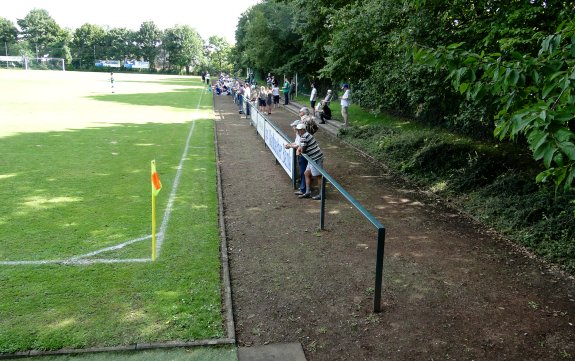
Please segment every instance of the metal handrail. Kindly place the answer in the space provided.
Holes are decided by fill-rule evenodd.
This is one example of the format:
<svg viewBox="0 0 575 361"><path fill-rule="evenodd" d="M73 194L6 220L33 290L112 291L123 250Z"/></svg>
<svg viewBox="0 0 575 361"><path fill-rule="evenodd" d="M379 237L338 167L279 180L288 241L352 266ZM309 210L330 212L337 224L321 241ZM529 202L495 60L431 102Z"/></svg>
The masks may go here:
<svg viewBox="0 0 575 361"><path fill-rule="evenodd" d="M306 154L302 154L322 175L320 193L321 197L320 210L320 230L324 230L325 216L326 182L328 181L357 209L377 230L377 240L376 263L375 277L374 298L374 312L381 312L381 304L383 273L383 266L385 242L385 227L366 209L333 178L326 170L321 167ZM244 97L243 104L250 107L250 111L255 111L262 116L266 124L270 125L287 142L291 141L284 132L280 129L269 119L264 115L254 106ZM293 166L292 171L292 184L295 189L296 169L295 165L297 156L294 151L294 157L292 161Z"/></svg>
<svg viewBox="0 0 575 361"><path fill-rule="evenodd" d="M326 181L329 181L360 213L371 222L378 232L377 240L376 263L376 275L374 291L374 312L381 312L381 300L383 273L383 265L385 241L385 227L366 209L333 178L326 170L321 167L306 154L302 154L312 165L315 168L322 174L322 178L320 192L321 201L320 208L320 229L324 231L325 207L325 191Z"/></svg>

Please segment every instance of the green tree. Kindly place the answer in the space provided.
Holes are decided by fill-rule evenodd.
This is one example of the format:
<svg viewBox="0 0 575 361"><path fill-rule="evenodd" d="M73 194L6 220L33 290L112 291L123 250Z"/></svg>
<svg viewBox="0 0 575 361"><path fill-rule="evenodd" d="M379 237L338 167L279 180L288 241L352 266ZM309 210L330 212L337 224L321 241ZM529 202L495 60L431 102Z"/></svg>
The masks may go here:
<svg viewBox="0 0 575 361"><path fill-rule="evenodd" d="M257 69L265 73L270 71L279 74L289 74L298 71L302 63L302 59L299 55L302 47L301 37L294 30L294 8L290 4L263 2L252 7L241 16L236 31L236 46L233 53L234 60L239 67L249 67Z"/></svg>
<svg viewBox="0 0 575 361"><path fill-rule="evenodd" d="M479 44L462 42L439 46L434 49L419 48L415 53L415 59L421 62L448 69L451 83L468 101L492 103L496 110L494 135L499 139L517 139L525 141L533 153L534 158L542 162L546 169L537 176L538 181L552 180L557 187L562 186L567 189L573 187L575 176L575 71L575 22L571 16L575 3L570 1L552 3L532 1L522 2L500 3L496 11L492 11L481 27L486 28L485 24L492 24L492 29ZM478 25L469 24L466 31Z"/></svg>
<svg viewBox="0 0 575 361"><path fill-rule="evenodd" d="M71 49L70 47L73 39L73 35L69 29L61 29L58 35L52 43L50 43L50 56L56 58L63 58L66 64L70 64L72 60Z"/></svg>
<svg viewBox="0 0 575 361"><path fill-rule="evenodd" d="M251 8L244 12L241 17L240 17L236 26L235 35L235 39L236 43L230 52L230 60L234 66L234 71L237 72L242 69L250 66L248 58L244 51L247 46L247 42L246 35L248 23L248 18Z"/></svg>
<svg viewBox="0 0 575 361"><path fill-rule="evenodd" d="M0 40L5 48L6 55L8 55L8 46L17 43L18 30L14 24L9 20L5 18L0 17Z"/></svg>
<svg viewBox="0 0 575 361"><path fill-rule="evenodd" d="M126 28L112 28L107 31L104 37L104 42L103 47L105 58L110 59L119 60L134 59L138 57L137 38L137 32L131 30Z"/></svg>
<svg viewBox="0 0 575 361"><path fill-rule="evenodd" d="M207 59L209 63L209 66L211 69L215 69L219 72L231 72L230 56L231 46L225 38L218 36L211 36L208 40L208 44L206 45L207 51Z"/></svg>
<svg viewBox="0 0 575 361"><path fill-rule="evenodd" d="M200 58L203 53L203 41L197 31L189 26L185 25L179 25L165 30L163 42L169 63L171 68L175 66L180 72L184 67L188 75L190 72L190 66L194 65L194 60Z"/></svg>
<svg viewBox="0 0 575 361"><path fill-rule="evenodd" d="M49 51L51 45L58 42L62 42L62 36L65 34L59 26L46 10L40 9L33 9L28 13L24 19L18 19L17 22L21 30L22 37L30 43L37 57L42 57L46 55L50 56Z"/></svg>
<svg viewBox="0 0 575 361"><path fill-rule="evenodd" d="M93 67L97 58L103 58L102 47L105 42L106 31L101 26L87 23L76 29L73 35L72 48L72 56L79 64L77 65L83 68L88 68Z"/></svg>
<svg viewBox="0 0 575 361"><path fill-rule="evenodd" d="M286 3L289 3L293 10L293 30L301 39L301 48L298 55L300 58L298 65L298 73L305 74L308 78L313 79L320 75L318 71L327 65L328 47L333 36L335 27L334 18L338 10L346 6L350 2L345 0L319 0L311 2L306 0L290 0Z"/></svg>
<svg viewBox="0 0 575 361"><path fill-rule="evenodd" d="M137 34L137 42L139 49L139 54L146 60L150 62L150 68L153 69L155 68L155 64L156 58L159 54L160 50L161 41L163 33L162 32L153 21L147 21L142 23L139 30Z"/></svg>

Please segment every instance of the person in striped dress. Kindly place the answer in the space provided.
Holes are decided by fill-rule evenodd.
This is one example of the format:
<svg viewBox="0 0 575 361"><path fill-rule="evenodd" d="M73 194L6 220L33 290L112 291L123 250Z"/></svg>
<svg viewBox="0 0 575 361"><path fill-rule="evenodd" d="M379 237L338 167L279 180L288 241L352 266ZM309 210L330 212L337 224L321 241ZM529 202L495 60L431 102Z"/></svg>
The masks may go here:
<svg viewBox="0 0 575 361"><path fill-rule="evenodd" d="M299 124L295 127L300 137L299 146L296 151L296 155L305 154L313 160L318 166L323 168L323 164L324 156L315 138L308 132L307 132L305 124ZM312 187L311 186L313 177L318 179L318 188L320 187L322 174L309 161L307 167L304 173L306 186L306 193L298 196L300 198L311 198L316 200L320 200L322 196L318 193L316 196L312 196L311 191Z"/></svg>

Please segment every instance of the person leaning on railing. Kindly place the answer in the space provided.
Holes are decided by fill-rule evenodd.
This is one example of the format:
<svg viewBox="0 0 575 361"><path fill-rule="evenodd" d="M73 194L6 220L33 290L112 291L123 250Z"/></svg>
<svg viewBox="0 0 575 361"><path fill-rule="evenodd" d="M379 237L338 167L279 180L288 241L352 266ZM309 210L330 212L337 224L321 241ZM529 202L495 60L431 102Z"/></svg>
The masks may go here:
<svg viewBox="0 0 575 361"><path fill-rule="evenodd" d="M305 171L307 167L308 161L303 155L299 154L297 157L299 170L300 182L300 186L298 191L294 192L295 195L300 196L306 193ZM303 124L301 120L298 119L291 123L291 126L294 131L295 135L295 139L293 143L289 143L285 145L285 148L288 149L292 148L295 149L299 148L301 139L299 134L297 130L297 125L301 123Z"/></svg>
<svg viewBox="0 0 575 361"><path fill-rule="evenodd" d="M323 167L324 156L315 138L306 130L306 126L300 123L296 127L298 133L300 137L300 145L296 151L296 155L305 154L313 160L319 167ZM306 192L298 197L301 198L311 198L315 200L321 200L321 192L314 196L311 195L312 185L311 187L312 178L316 177L318 180L318 189L321 189L321 173L309 161L304 173L306 186Z"/></svg>

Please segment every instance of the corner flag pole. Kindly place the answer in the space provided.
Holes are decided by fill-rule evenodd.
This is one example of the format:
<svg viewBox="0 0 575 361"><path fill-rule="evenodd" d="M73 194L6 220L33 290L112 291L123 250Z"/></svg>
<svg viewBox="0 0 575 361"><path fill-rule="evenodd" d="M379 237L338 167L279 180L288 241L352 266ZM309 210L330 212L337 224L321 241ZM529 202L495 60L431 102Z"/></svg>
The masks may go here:
<svg viewBox="0 0 575 361"><path fill-rule="evenodd" d="M156 197L161 189L161 183L157 171L156 172L155 160L151 160L151 186L152 208L152 261L156 261Z"/></svg>

